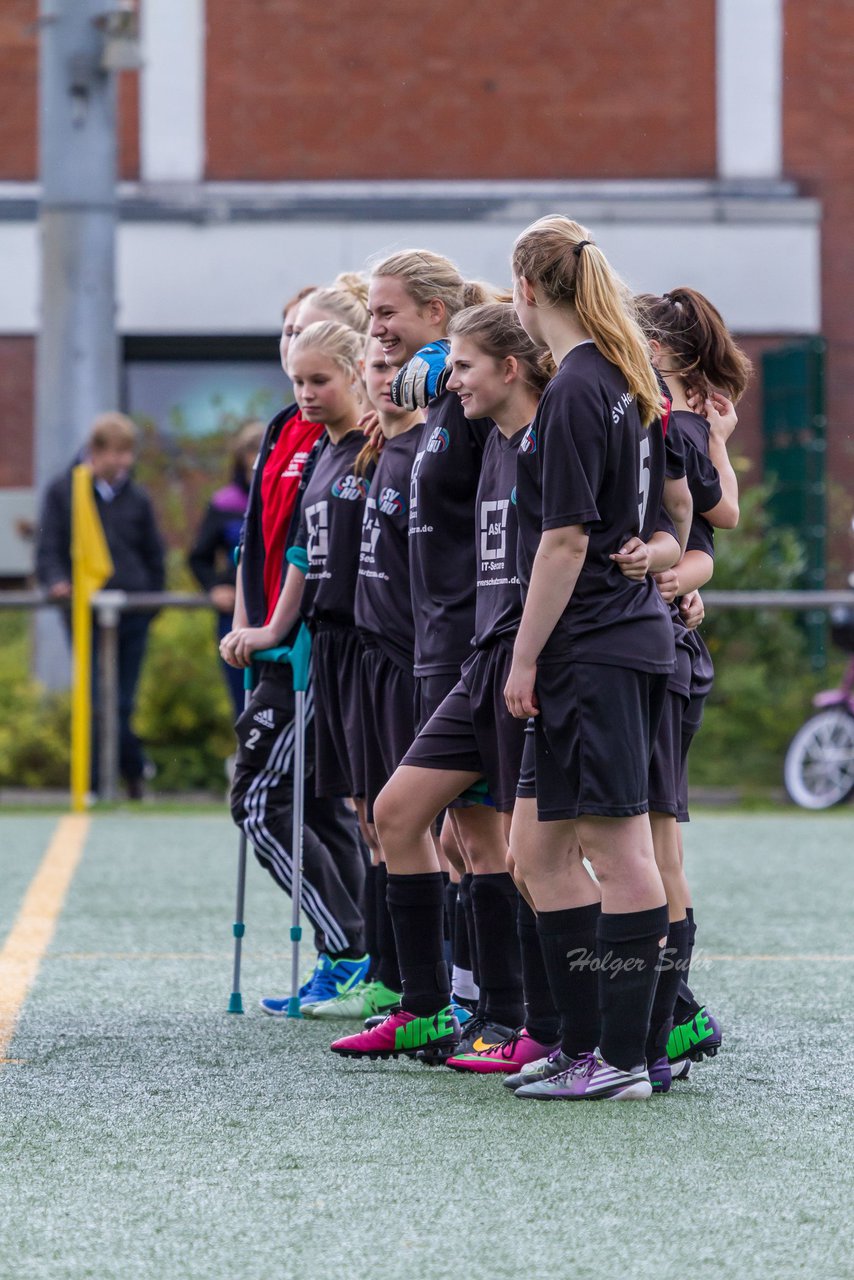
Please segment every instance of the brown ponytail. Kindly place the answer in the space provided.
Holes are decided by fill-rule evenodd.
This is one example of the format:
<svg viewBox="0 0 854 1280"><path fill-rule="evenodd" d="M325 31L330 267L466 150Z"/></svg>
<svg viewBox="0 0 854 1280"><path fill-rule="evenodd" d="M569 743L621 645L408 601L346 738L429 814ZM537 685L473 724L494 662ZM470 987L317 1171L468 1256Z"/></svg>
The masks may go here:
<svg viewBox="0 0 854 1280"><path fill-rule="evenodd" d="M648 427L661 413L662 396L651 365L648 345L630 309L628 289L613 270L601 250L591 241L585 228L561 215L549 215L539 220L520 235L514 246L512 260L514 275L525 278L543 294L548 305L573 307L580 324L603 355L620 369L636 402L643 424Z"/></svg>
<svg viewBox="0 0 854 1280"><path fill-rule="evenodd" d="M683 380L687 391L696 393L706 400L714 388L722 390L735 404L743 395L752 373L752 363L732 338L719 312L704 295L688 287L679 287L660 297L653 295L640 295L635 301L640 324L649 339L658 341L674 358L676 366L674 370Z"/></svg>
<svg viewBox="0 0 854 1280"><path fill-rule="evenodd" d="M354 464L354 474L357 476L365 476L370 468L375 466L380 456L380 448L370 440L366 441L356 458Z"/></svg>

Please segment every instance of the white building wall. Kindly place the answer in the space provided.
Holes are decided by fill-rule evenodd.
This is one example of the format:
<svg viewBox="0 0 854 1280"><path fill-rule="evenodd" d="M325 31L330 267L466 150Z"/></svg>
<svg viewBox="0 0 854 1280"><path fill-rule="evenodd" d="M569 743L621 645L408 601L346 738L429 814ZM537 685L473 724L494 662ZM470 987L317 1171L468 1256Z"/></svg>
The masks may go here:
<svg viewBox="0 0 854 1280"><path fill-rule="evenodd" d="M777 178L782 172L783 51L783 0L717 0L716 52L718 171L723 178Z"/></svg>

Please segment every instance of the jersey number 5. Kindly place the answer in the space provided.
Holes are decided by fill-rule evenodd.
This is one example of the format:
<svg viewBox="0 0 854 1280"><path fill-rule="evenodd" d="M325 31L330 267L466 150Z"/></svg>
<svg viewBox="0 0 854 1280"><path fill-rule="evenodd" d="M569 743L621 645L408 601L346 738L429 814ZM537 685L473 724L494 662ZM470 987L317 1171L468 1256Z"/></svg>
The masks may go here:
<svg viewBox="0 0 854 1280"><path fill-rule="evenodd" d="M640 441L639 476L638 481L639 535L643 537L643 532L649 496L651 479L650 446L648 435L646 432Z"/></svg>

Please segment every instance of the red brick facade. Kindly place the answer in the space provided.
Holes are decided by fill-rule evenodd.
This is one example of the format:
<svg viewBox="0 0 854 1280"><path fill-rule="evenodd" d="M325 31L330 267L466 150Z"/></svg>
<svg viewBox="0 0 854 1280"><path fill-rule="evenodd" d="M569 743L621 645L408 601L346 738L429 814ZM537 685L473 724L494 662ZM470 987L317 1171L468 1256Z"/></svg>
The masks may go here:
<svg viewBox="0 0 854 1280"><path fill-rule="evenodd" d="M0 337L0 487L25 487L33 482L33 448L32 425L34 413L34 362L35 340L30 337Z"/></svg>
<svg viewBox="0 0 854 1280"><path fill-rule="evenodd" d="M612 0L606 5L569 6L562 0L495 0L489 5L419 7L411 1L383 16L366 0L342 0L318 7L298 0L207 0L207 176L212 179L455 178L712 177L715 165L714 1L662 0L646 7L631 0ZM690 67L690 93L672 93L663 75L666 58Z"/></svg>
<svg viewBox="0 0 854 1280"><path fill-rule="evenodd" d="M0 17L0 180L32 180L36 175L37 119L37 30L35 25L38 11L37 0L4 0Z"/></svg>

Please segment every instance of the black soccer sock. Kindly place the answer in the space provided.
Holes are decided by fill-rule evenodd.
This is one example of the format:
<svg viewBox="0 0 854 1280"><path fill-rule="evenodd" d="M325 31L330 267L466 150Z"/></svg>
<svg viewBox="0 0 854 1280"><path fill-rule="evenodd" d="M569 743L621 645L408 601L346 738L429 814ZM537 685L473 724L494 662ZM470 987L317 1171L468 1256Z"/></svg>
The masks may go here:
<svg viewBox="0 0 854 1280"><path fill-rule="evenodd" d="M520 948L525 1015L525 1029L532 1038L542 1044L556 1044L560 1034L560 1019L551 996L537 925L537 916L520 893L517 905L517 931Z"/></svg>
<svg viewBox="0 0 854 1280"><path fill-rule="evenodd" d="M687 962L679 986L673 1015L675 1024L687 1021L694 1017L701 1007L700 1003L696 999L689 985L689 973L697 929L695 921L693 908L689 907L685 909L688 923L688 947Z"/></svg>
<svg viewBox="0 0 854 1280"><path fill-rule="evenodd" d="M469 936L466 921L466 903L470 890L470 876L463 875L456 887L455 921L453 935L454 942L453 961L454 966L466 971L471 971L472 965L469 943Z"/></svg>
<svg viewBox="0 0 854 1280"><path fill-rule="evenodd" d="M420 1016L432 1014L447 1006L450 1000L450 982L444 955L443 919L444 887L441 872L411 875L388 874L388 905L393 925L401 976L403 993L401 1005L404 1010Z"/></svg>
<svg viewBox="0 0 854 1280"><path fill-rule="evenodd" d="M363 912L365 924L365 937L366 951L370 955L371 961L368 977L370 979L374 977L379 961L379 950L377 930L376 895L376 876L377 868L372 864L366 868L363 901Z"/></svg>
<svg viewBox="0 0 854 1280"><path fill-rule="evenodd" d="M552 1000L561 1020L561 1041L563 1052L573 1059L596 1048L599 1032L598 984L594 964L597 922L601 913L600 905L595 903L586 906L536 914L537 927Z"/></svg>
<svg viewBox="0 0 854 1280"><path fill-rule="evenodd" d="M668 910L664 905L658 908L632 913L601 913L596 933L596 956L599 963L598 982L601 1025L599 1045L602 1056L609 1064L623 1070L630 1070L644 1062L651 1013L658 975L659 959L668 935Z"/></svg>
<svg viewBox="0 0 854 1280"><path fill-rule="evenodd" d="M468 964L464 965L455 956L455 963L461 968L468 968L472 973L475 984L479 986L479 958L477 953L476 934L473 915L471 896L472 873L465 873L461 878L458 890L458 904L461 904L464 926L465 941L461 935L463 931L458 932L457 945L462 950L467 944L468 954Z"/></svg>
<svg viewBox="0 0 854 1280"><path fill-rule="evenodd" d="M504 873L473 874L471 888L472 907L480 966L480 986L484 1015L492 1022L513 1029L521 1025L524 1015L520 950L516 924L518 891L511 874Z"/></svg>
<svg viewBox="0 0 854 1280"><path fill-rule="evenodd" d="M679 987L687 960L689 948L690 925L687 920L669 923L667 945L660 964L657 986L653 1003L646 1049L646 1059L648 1065L665 1056L668 1038L674 1022L674 1010Z"/></svg>
<svg viewBox="0 0 854 1280"><path fill-rule="evenodd" d="M385 863L380 863L376 869L376 899L377 933L379 957L375 977L392 991L398 992L402 990L395 937L387 900L388 875Z"/></svg>
<svg viewBox="0 0 854 1280"><path fill-rule="evenodd" d="M444 931L446 943L446 954L449 964L454 965L455 947L456 912L458 891L458 883L453 881L443 872L444 884L444 901L445 905L444 920Z"/></svg>

